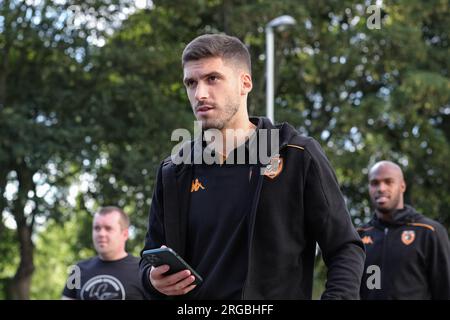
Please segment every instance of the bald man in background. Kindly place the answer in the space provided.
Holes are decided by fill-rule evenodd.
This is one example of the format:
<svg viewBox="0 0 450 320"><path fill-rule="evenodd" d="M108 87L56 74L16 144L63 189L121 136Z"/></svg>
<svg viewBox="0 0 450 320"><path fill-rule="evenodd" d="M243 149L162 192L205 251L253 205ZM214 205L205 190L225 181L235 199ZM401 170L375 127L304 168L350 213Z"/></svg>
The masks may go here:
<svg viewBox="0 0 450 320"><path fill-rule="evenodd" d="M403 299L422 299L450 299L450 246L447 231L441 224L416 212L414 208L404 204L403 196L406 189L406 185L401 168L395 163L388 161L379 161L369 171L369 194L375 213L372 219L369 223L358 230L366 249L365 270L361 284L361 299L374 300Z"/></svg>

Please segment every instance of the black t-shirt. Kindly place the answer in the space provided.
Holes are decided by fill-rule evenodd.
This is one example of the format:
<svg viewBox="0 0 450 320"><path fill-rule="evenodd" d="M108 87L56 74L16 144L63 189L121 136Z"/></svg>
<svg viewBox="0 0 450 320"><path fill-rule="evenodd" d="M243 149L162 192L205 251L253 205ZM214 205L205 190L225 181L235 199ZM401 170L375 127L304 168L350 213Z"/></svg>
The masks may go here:
<svg viewBox="0 0 450 320"><path fill-rule="evenodd" d="M242 291L247 272L248 259L249 221L257 175L256 166L247 164L240 165L216 164L210 165L200 164L194 166L194 176L191 191L191 197L188 224L187 261L204 279L202 284L186 295L187 299L241 299Z"/></svg>
<svg viewBox="0 0 450 320"><path fill-rule="evenodd" d="M138 258L129 254L124 258L113 261L105 261L97 257L82 261L77 264L79 269L74 269L67 281L63 291L63 295L70 298L84 300L139 300L146 299L139 276ZM74 278L79 275L80 281Z"/></svg>

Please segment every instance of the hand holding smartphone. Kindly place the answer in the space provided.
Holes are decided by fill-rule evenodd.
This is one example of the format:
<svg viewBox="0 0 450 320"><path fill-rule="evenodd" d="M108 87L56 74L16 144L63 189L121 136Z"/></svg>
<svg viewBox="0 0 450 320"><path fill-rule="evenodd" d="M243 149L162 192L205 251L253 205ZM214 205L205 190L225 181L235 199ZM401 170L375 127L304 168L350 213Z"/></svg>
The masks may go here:
<svg viewBox="0 0 450 320"><path fill-rule="evenodd" d="M199 285L203 280L201 276L187 263L172 249L167 247L161 248L146 250L142 253L142 257L148 261L152 266L157 267L163 265L169 265L170 269L166 274L171 274L176 273L180 271L188 269L195 278L193 284Z"/></svg>

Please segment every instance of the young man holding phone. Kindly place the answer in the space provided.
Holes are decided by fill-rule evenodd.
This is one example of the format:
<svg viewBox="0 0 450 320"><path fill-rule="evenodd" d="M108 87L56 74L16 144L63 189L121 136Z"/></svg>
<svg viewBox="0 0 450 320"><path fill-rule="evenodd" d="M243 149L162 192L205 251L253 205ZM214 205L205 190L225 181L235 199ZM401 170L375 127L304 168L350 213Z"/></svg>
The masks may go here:
<svg viewBox="0 0 450 320"><path fill-rule="evenodd" d="M150 211L149 224L144 250L158 248L164 245L173 249L204 278L200 285L194 285L195 278L188 269L171 274L169 265L153 266L149 259L141 259L140 268L143 285L155 299L178 295L185 299L311 299L314 262L317 241L329 270L324 299L358 299L365 254L361 240L353 227L333 170L317 142L313 138L302 137L289 123L275 126L266 118L249 118L247 110L247 98L252 86L250 54L244 44L237 38L219 34L208 34L195 38L183 51L182 62L186 91L197 120L201 121L205 137L209 131L219 131L226 140L223 145L228 145L231 139L237 147L230 152L215 148L215 157L220 160L212 164L193 162L175 163L173 157L165 160L159 169ZM270 162L248 161L265 141L259 137L256 150L251 143L252 138L264 131L277 139L276 150L270 149ZM244 153L246 161L240 164L229 163L229 158ZM209 144L201 141L200 147L207 151Z"/></svg>

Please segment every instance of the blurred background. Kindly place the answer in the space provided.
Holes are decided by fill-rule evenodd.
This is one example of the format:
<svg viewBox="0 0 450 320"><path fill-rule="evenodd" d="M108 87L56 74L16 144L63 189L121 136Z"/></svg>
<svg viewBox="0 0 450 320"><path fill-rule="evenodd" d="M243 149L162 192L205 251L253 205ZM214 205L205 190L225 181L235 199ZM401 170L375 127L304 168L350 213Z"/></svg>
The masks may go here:
<svg viewBox="0 0 450 320"><path fill-rule="evenodd" d="M248 47L252 56L254 89L250 95L249 114L262 116L266 114L265 29L268 22L281 15L290 14L297 24L274 31L275 45L275 121L288 121L304 134L319 140L335 169L355 225L363 224L371 215L367 189L367 167L381 159L396 161L403 168L407 184L406 201L424 214L450 227L450 74L450 0L349 1L299 0L209 0L182 1L92 0L81 1L63 0L0 0L0 299L59 299L68 274L67 267L79 260L94 255L91 236L92 215L99 206L120 205L131 217L133 227L127 249L137 256L142 247L157 167L177 143L170 141L171 132L178 127L192 130L194 118L182 83L181 52L187 43L199 34L222 32L239 37ZM319 297L326 271L318 255L314 298ZM371 5L378 5L379 22L374 28L373 11L368 10Z"/></svg>

